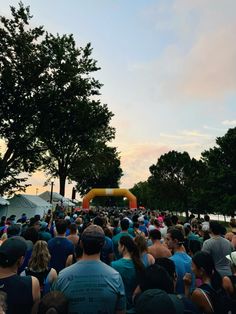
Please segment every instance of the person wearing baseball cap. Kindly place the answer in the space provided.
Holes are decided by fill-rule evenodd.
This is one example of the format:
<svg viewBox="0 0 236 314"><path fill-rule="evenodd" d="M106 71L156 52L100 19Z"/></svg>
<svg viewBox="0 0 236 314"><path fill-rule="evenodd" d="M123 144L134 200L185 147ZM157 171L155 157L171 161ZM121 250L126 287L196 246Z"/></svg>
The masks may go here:
<svg viewBox="0 0 236 314"><path fill-rule="evenodd" d="M83 232L81 238L81 243L83 250L83 256L79 261L61 271L53 288L54 290L63 292L65 296L69 301L69 313L78 313L82 314L89 313L124 314L126 305L125 292L122 278L118 272L100 260L100 253L105 241L105 235L103 229L99 226L94 224L87 227Z"/></svg>
<svg viewBox="0 0 236 314"><path fill-rule="evenodd" d="M235 304L235 309L236 307L236 250L228 255L226 255L226 257L230 262L231 267L232 271L232 275L226 276L223 277L223 279L222 283L223 287L230 297L234 300Z"/></svg>
<svg viewBox="0 0 236 314"><path fill-rule="evenodd" d="M17 237L13 237L8 239L1 245L0 250L0 285L1 291L7 293L7 314L26 314L31 313L31 309L35 301L37 301L40 297L40 288L39 283L37 278L29 276L22 277L17 274L18 269L23 262L27 250L27 246L26 241Z"/></svg>

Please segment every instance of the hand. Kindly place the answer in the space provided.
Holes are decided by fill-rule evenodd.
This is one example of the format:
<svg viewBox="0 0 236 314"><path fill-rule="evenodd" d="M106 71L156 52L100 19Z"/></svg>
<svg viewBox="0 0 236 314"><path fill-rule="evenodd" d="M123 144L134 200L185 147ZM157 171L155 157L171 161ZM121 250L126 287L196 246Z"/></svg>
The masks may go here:
<svg viewBox="0 0 236 314"><path fill-rule="evenodd" d="M185 286L190 286L192 282L192 275L189 273L185 273L184 277L183 278L183 279Z"/></svg>

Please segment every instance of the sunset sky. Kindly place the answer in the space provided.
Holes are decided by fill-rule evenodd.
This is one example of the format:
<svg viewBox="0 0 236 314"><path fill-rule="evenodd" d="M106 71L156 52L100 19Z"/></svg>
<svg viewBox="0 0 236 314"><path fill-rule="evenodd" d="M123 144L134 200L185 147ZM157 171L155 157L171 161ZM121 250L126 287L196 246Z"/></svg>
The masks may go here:
<svg viewBox="0 0 236 314"><path fill-rule="evenodd" d="M78 46L83 46L90 41L93 48L93 55L101 69L95 76L103 83L101 99L115 115L111 123L116 129L116 139L111 143L119 150L124 175L121 181L121 187L128 188L140 181L146 180L149 175L149 167L156 162L160 155L170 150L187 151L191 157L199 158L202 151L215 145L215 137L224 135L229 127L236 127L236 43L235 39L236 29L236 0L82 0L28 0L23 2L31 7L31 12L34 16L32 23L36 25L44 25L49 32L63 34L73 33ZM34 194L44 191L43 184L45 180L43 174L37 173L28 180L33 185L27 192ZM19 1L1 0L0 9L1 15L9 15L9 5L16 5ZM67 185L67 196L71 196L72 185ZM58 181L54 189L58 192Z"/></svg>

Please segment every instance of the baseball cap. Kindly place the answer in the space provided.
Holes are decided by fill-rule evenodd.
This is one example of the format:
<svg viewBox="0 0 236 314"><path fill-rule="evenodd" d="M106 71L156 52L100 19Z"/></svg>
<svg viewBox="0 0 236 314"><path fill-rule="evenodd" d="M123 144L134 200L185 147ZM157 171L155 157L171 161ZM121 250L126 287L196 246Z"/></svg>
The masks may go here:
<svg viewBox="0 0 236 314"><path fill-rule="evenodd" d="M236 266L236 251L233 252L225 257L228 258L226 259L230 260L231 263L235 266Z"/></svg>
<svg viewBox="0 0 236 314"><path fill-rule="evenodd" d="M184 305L181 299L178 295L171 294L167 294L165 291L158 289L151 289L144 292L143 292L139 298L138 298L135 306L137 314L157 314L155 313L162 314L183 314L184 312Z"/></svg>
<svg viewBox="0 0 236 314"><path fill-rule="evenodd" d="M2 267L12 266L17 260L19 258L23 256L25 256L27 250L27 246L26 242L22 239L12 237L3 242L3 243L0 248L0 265L4 266Z"/></svg>

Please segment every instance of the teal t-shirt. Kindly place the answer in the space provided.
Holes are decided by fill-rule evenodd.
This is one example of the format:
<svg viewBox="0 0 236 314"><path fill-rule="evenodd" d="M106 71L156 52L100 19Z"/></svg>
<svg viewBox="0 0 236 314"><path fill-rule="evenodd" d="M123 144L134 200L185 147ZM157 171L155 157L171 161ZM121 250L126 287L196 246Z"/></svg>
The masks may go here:
<svg viewBox="0 0 236 314"><path fill-rule="evenodd" d="M118 244L121 237L126 236L131 236L129 237L134 238L129 234L131 233L125 232L121 232L115 236L114 235L112 239L114 247L114 251L116 259L120 259L122 257L119 253L118 248Z"/></svg>
<svg viewBox="0 0 236 314"><path fill-rule="evenodd" d="M136 272L134 264L132 260L130 259L121 258L121 259L112 262L111 265L113 268L119 272L123 280L127 301L127 310L131 309L133 307L132 302L132 296L134 291L137 286L138 285Z"/></svg>
<svg viewBox="0 0 236 314"><path fill-rule="evenodd" d="M125 310L126 306L126 302L124 286L120 274L111 267L100 261L80 261L66 268L60 272L57 280L53 288L53 290L61 291L69 301L69 314L101 314L99 313L108 314L113 314L117 311Z"/></svg>

